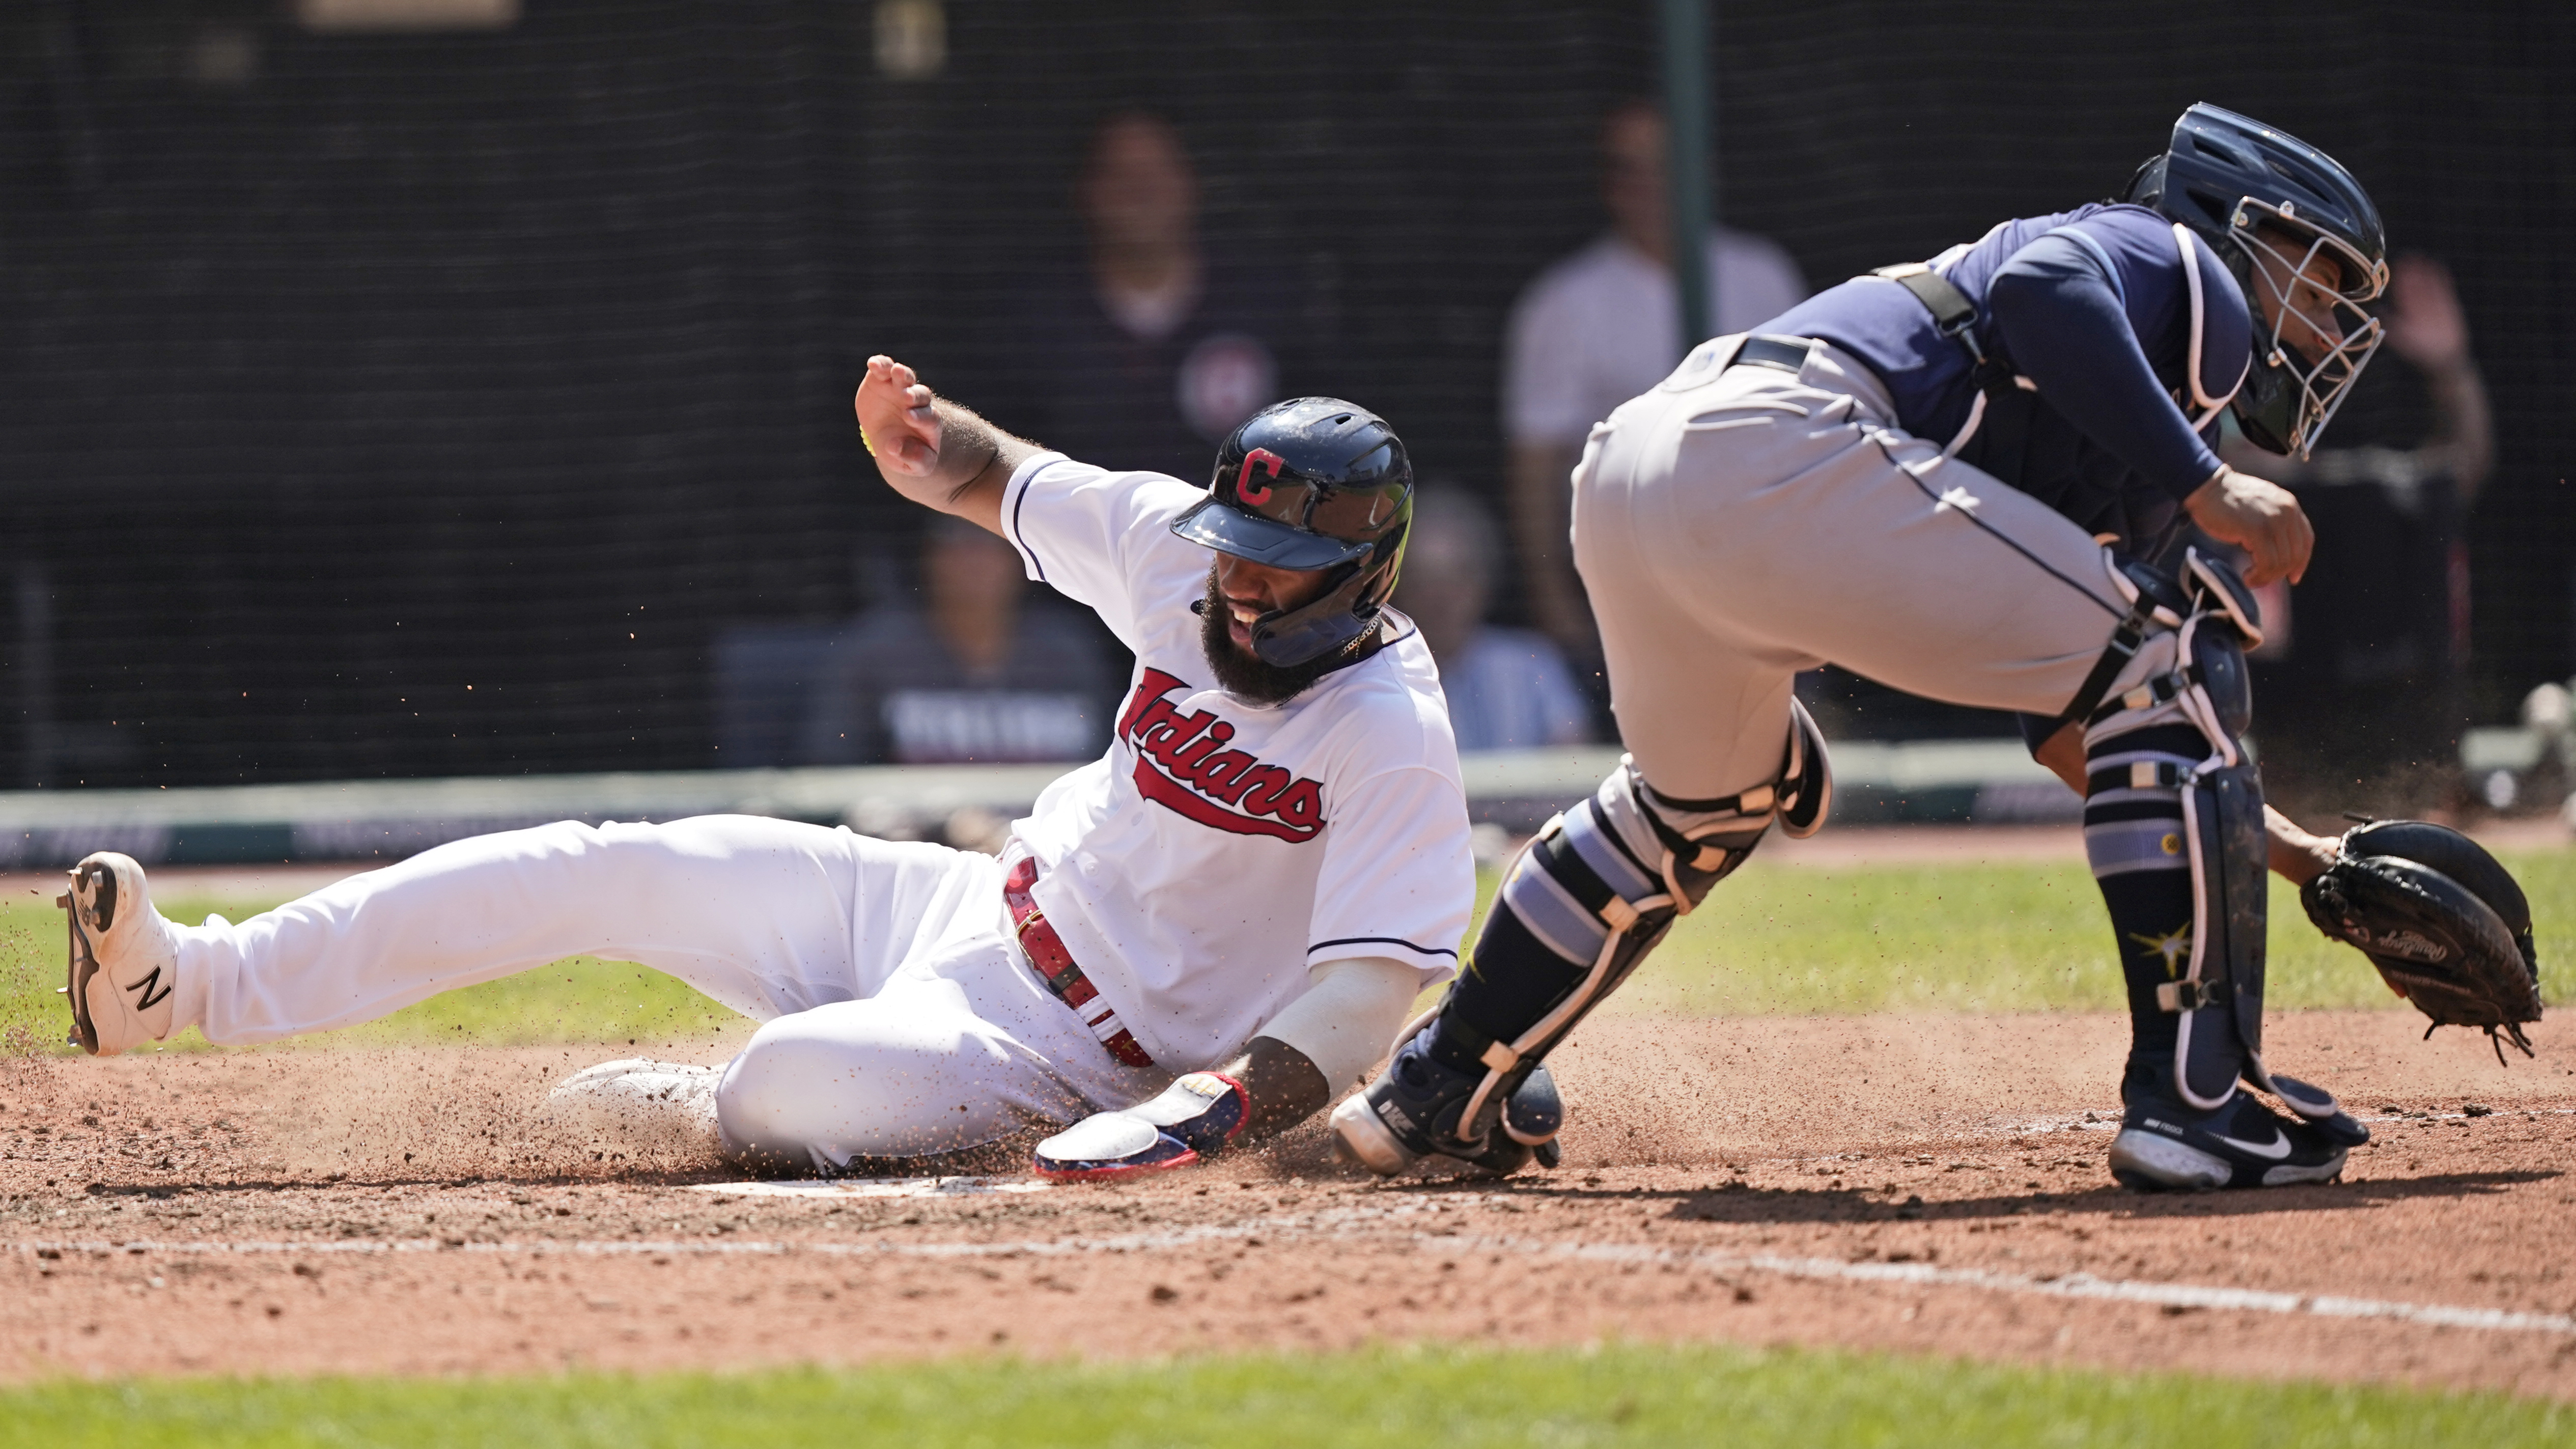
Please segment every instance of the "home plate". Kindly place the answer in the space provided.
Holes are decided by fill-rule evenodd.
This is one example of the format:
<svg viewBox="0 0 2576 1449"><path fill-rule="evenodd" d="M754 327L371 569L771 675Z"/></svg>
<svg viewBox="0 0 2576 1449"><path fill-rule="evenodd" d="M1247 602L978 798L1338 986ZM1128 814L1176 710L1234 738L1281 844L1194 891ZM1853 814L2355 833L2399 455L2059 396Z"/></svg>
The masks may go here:
<svg viewBox="0 0 2576 1449"><path fill-rule="evenodd" d="M691 1185L692 1190L716 1194L819 1198L928 1198L1036 1192L1053 1185L1036 1177L1004 1179L974 1176L892 1177L805 1181L756 1181Z"/></svg>

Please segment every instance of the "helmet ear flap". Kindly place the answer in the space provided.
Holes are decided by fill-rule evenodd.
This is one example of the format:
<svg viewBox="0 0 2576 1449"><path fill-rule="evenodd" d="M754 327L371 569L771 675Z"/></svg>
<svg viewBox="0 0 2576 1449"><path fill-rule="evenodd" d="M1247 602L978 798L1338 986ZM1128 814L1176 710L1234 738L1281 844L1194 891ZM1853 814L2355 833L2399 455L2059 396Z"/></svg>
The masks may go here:
<svg viewBox="0 0 2576 1449"><path fill-rule="evenodd" d="M1388 602L1398 586L1409 538L1412 521L1408 510L1408 517L1393 535L1379 544L1379 554L1385 560L1380 571L1382 577L1364 589L1360 603L1370 611Z"/></svg>
<svg viewBox="0 0 2576 1449"><path fill-rule="evenodd" d="M1383 607L1391 597L1400 576L1403 534L1398 534L1390 546L1382 543L1377 557L1352 563L1321 595L1303 606L1269 615L1254 626L1254 652L1273 667L1290 668L1308 663L1354 643L1374 627Z"/></svg>

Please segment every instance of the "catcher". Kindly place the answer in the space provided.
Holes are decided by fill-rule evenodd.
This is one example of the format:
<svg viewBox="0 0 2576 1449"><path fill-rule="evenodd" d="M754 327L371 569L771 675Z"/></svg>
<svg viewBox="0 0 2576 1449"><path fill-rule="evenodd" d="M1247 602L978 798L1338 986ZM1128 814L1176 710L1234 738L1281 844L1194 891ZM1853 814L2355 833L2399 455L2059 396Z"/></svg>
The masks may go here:
<svg viewBox="0 0 2576 1449"><path fill-rule="evenodd" d="M2264 638L2250 587L2303 572L2314 537L2292 494L2222 463L2210 443L2226 411L2258 448L2304 456L2375 351L2386 245L2376 205L2333 158L2249 117L2195 105L2118 202L2001 222L1976 242L1830 288L1751 334L1706 341L1669 378L1596 425L1574 476L1574 553L1602 625L1615 709L1630 756L1594 796L1554 820L1509 868L1465 969L1439 1008L1402 1034L1389 1066L1331 1119L1344 1152L1382 1173L1435 1153L1506 1171L1540 1153L1560 1114L1541 1062L1771 830L1804 836L1822 826L1832 795L1824 741L1793 697L1795 672L1828 661L1928 697L2039 716L2028 736L2084 794L2086 850L2116 937L2134 1027L2110 1171L2138 1189L2270 1186L2332 1179L2370 1134L2325 1091L2275 1070L2263 1051L2266 830L2243 653ZM2369 931L2370 951L2422 967L2435 953L2432 873L2479 872L2449 841L2415 826L2348 836L2307 889L2333 930ZM2099 539L2139 533L2092 520L2152 496L2251 561L2186 546L2177 569ZM2471 1020L2455 997L2432 993L2435 1012Z"/></svg>

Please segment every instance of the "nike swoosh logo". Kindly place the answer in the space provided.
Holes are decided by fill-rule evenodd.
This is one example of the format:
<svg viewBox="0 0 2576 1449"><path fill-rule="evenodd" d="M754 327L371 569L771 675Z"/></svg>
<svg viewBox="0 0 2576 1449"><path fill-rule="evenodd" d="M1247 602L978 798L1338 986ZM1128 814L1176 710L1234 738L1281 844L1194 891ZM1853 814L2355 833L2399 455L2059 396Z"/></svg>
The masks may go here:
<svg viewBox="0 0 2576 1449"><path fill-rule="evenodd" d="M2276 1160L2286 1158L2291 1148L2286 1136L2276 1131L2274 1139L2267 1144L2256 1144L2219 1134L2211 1134L2219 1141L2253 1155Z"/></svg>

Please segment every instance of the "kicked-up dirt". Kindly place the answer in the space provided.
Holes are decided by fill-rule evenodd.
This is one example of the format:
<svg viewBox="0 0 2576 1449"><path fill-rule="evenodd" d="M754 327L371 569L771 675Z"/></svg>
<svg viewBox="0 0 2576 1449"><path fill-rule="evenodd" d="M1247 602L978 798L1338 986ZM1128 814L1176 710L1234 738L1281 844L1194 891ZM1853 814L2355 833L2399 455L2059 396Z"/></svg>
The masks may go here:
<svg viewBox="0 0 2576 1449"><path fill-rule="evenodd" d="M1568 1344L1607 1337L1843 1345L2024 1361L2479 1386L2576 1398L2576 1052L2544 1023L2540 1059L2499 1066L2482 1038L2456 1031L2419 1043L2420 1018L2394 1011L2279 1015L2268 1032L2275 1064L2336 1088L2377 1134L2335 1186L2143 1197L2112 1186L2104 1169L2126 1022L2110 1015L1596 1021L1557 1060L1574 1108L1564 1167L1499 1181L1417 1176L1382 1184L1335 1168L1313 1123L1263 1150L1128 1185L1043 1188L1005 1166L978 1179L748 1184L713 1161L637 1159L551 1134L531 1113L549 1082L616 1049L285 1050L0 1060L0 1376L461 1371L827 1363L963 1352L1111 1356L1424 1340Z"/></svg>

